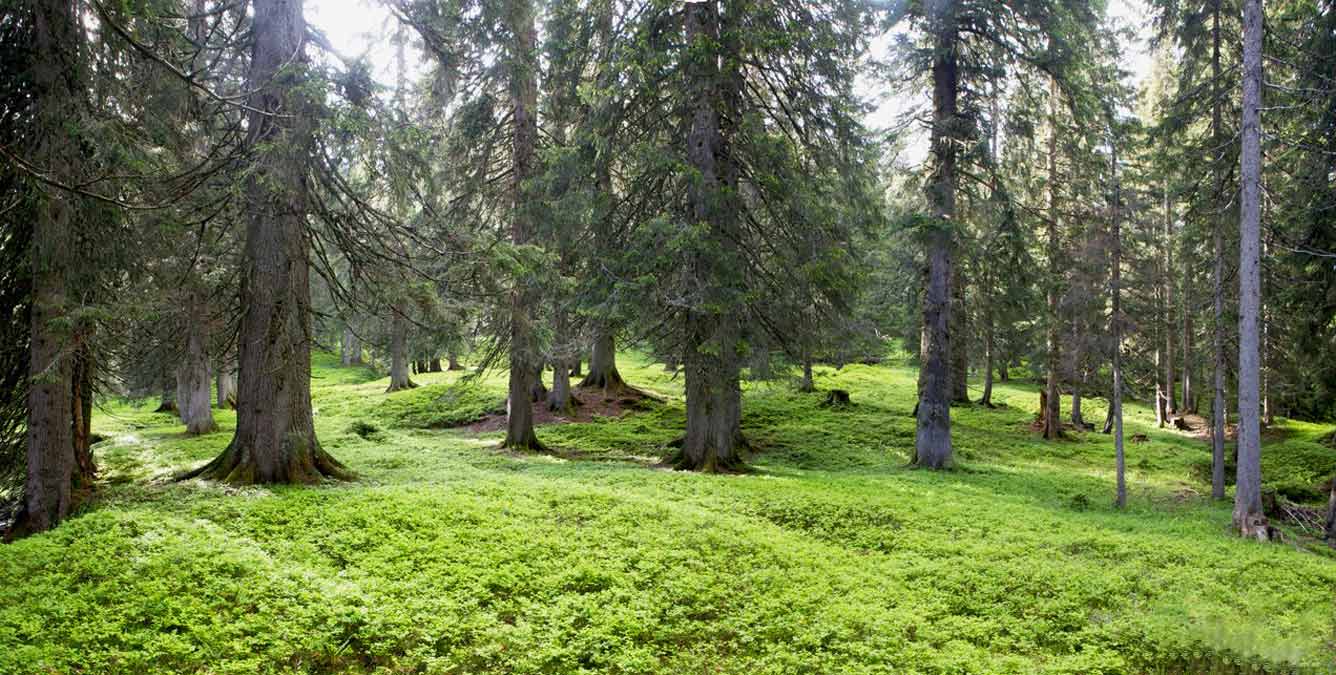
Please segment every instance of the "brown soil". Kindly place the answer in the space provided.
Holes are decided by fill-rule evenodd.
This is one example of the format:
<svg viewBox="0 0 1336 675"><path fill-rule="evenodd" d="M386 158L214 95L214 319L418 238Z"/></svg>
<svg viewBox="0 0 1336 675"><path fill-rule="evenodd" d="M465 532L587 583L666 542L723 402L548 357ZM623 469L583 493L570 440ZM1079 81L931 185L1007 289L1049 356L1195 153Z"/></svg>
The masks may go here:
<svg viewBox="0 0 1336 675"><path fill-rule="evenodd" d="M617 418L627 413L646 410L651 401L662 402L659 398L630 387L625 387L620 391L606 395L602 389L574 388L572 397L581 402L566 414L550 411L545 402L533 403L535 426L589 422L598 418ZM506 430L507 417L505 413L496 413L460 428L472 433L484 433Z"/></svg>

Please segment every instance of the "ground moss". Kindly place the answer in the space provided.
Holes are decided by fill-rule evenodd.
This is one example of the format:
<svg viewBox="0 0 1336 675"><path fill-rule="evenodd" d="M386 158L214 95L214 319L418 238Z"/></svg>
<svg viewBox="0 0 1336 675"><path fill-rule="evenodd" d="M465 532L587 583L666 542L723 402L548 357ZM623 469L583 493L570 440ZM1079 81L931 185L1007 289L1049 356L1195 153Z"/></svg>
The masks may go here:
<svg viewBox="0 0 1336 675"><path fill-rule="evenodd" d="M680 382L654 364L624 354L619 364L627 381L665 399L634 415L537 430L554 453L531 457L497 450L500 435L431 428L432 416L468 407L441 402L459 374L424 374L419 390L385 395L385 382L319 355L312 384L321 445L358 475L358 480L299 487L240 487L165 479L218 455L230 438L235 414L216 411L222 431L193 439L148 403L117 402L95 416L104 481L98 503L57 530L0 548L0 673L78 673L1011 673L1332 672L1336 632L1336 558L1318 551L1244 542L1228 537L1229 505L1212 503L1193 468L1210 450L1198 440L1154 428L1150 410L1129 406L1128 434L1147 433L1150 442L1128 446L1130 505L1125 512L1112 508L1113 448L1108 437L1087 433L1050 445L1029 431L1038 390L1015 383L994 385L998 409L953 407L959 469L940 473L910 469L914 372L903 364L817 369L816 385L850 391L858 405L835 411L783 384L747 383L743 430L756 449L749 474L705 476L657 468L683 424ZM1281 421L1291 433L1265 447L1268 472L1300 483L1320 468L1308 445L1331 429ZM457 401L494 402L504 392L501 376L484 377ZM1100 402L1091 401L1086 415L1102 417Z"/></svg>

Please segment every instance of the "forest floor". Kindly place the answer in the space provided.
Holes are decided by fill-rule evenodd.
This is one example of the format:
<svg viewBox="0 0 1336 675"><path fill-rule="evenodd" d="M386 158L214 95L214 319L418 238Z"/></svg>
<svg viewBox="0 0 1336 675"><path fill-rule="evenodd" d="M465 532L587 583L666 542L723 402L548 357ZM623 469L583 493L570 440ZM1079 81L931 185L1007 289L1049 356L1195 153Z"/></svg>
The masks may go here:
<svg viewBox="0 0 1336 675"><path fill-rule="evenodd" d="M211 458L227 444L236 418L220 412L220 432L193 439L151 402L119 402L95 415L102 483L98 501L56 531L0 547L0 673L346 673L792 673L1005 673L1336 672L1336 555L1290 531L1285 545L1252 544L1229 536L1230 505L1209 501L1209 448L1189 435L1155 429L1149 408L1129 405L1126 435L1147 434L1148 442L1127 445L1130 507L1114 510L1112 440L1095 432L1048 444L1030 432L1038 390L1019 381L997 385L998 409L953 408L957 469L938 473L911 469L915 372L903 363L816 368L818 388L850 390L853 407L823 409L824 393L799 394L789 382L747 384L743 430L757 450L749 475L708 476L670 471L656 466L685 423L680 384L658 365L623 355L625 379L662 399L616 417L538 428L553 455L527 456L497 450L499 435L458 429L496 412L504 400L501 374L470 387L455 386L459 373L418 375L422 388L386 396L386 381L321 354L313 367L316 422L322 445L359 474L357 481L308 487L239 488L169 477ZM1295 500L1314 502L1336 467L1336 454L1317 442L1331 427L1282 421L1283 438L1269 438L1263 454L1267 484ZM1088 419L1102 421L1102 401L1087 401Z"/></svg>

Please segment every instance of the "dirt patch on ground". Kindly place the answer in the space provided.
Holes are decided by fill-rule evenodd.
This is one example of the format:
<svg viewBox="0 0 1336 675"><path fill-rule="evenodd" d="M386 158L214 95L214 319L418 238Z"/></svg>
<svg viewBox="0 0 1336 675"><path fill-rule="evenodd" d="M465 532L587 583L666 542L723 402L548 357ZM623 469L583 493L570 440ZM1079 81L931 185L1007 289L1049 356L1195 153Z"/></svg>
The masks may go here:
<svg viewBox="0 0 1336 675"><path fill-rule="evenodd" d="M545 402L533 403L535 426L589 422L599 418L618 418L628 413L647 410L655 404L664 402L660 398L630 387L626 387L617 392L606 392L601 389L576 388L572 397L580 402L569 411L556 412L549 410ZM503 413L489 415L479 420L459 428L472 433L486 433L506 430L507 415Z"/></svg>

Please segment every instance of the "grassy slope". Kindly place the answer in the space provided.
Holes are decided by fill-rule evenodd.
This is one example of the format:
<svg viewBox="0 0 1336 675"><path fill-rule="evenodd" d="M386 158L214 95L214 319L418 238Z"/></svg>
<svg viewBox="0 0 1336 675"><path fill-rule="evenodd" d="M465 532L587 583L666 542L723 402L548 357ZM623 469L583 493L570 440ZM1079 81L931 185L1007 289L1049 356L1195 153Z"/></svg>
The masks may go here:
<svg viewBox="0 0 1336 675"><path fill-rule="evenodd" d="M1111 509L1112 443L1096 434L1049 446L1027 430L1037 397L1032 387L1000 386L998 410L955 409L958 470L944 474L911 470L913 371L900 366L818 369L818 386L851 389L856 407L834 412L780 384L748 389L744 429L760 450L752 476L698 476L647 467L683 424L679 384L648 363L624 363L627 379L670 398L669 403L621 420L540 429L540 436L563 450L558 457L515 456L494 450L497 437L427 429L495 409L502 400L499 377L470 392L447 387L454 374L419 376L433 386L386 397L384 383L320 357L315 368L316 423L324 445L361 475L357 482L306 488L231 488L202 483L170 484L163 477L212 457L228 442L234 417L220 414L223 432L192 440L170 418L127 403L97 415L94 429L111 439L96 448L108 483L96 507L53 533L0 548L0 673L1071 673L1196 672L1234 661L1319 672L1336 671L1336 559L1326 553L1244 543L1226 535L1230 507L1205 501L1194 469L1209 453L1200 442L1152 429L1149 410L1131 408L1128 433L1149 432L1151 443L1128 446L1132 505L1122 514ZM1268 471L1300 484L1336 462L1312 442L1324 429L1290 423L1291 437L1266 449Z"/></svg>

